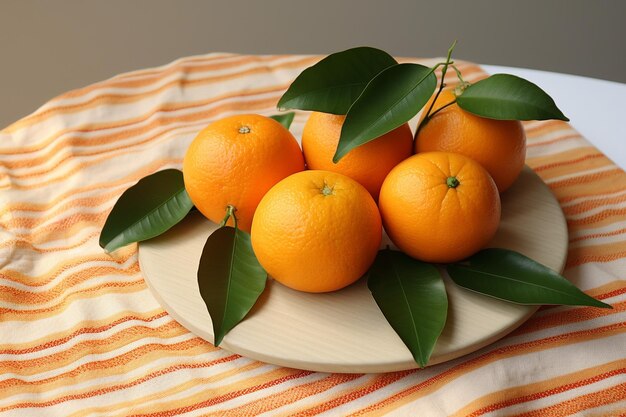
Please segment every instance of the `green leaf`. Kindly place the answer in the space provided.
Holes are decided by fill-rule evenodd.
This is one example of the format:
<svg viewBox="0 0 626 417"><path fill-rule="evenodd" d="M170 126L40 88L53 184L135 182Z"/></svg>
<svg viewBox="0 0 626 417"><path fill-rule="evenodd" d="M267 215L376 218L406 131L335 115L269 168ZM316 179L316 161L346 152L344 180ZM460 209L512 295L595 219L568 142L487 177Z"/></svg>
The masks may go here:
<svg viewBox="0 0 626 417"><path fill-rule="evenodd" d="M368 273L367 284L376 302L387 320L411 352L416 362L422 367L426 366L435 346L436 342L444 327L447 316L448 301L444 284L437 268L433 265L416 260L398 251L380 250Z"/></svg>
<svg viewBox="0 0 626 417"><path fill-rule="evenodd" d="M278 109L292 109L311 110L336 114L346 114L351 105L361 93L369 81L387 67L397 64L397 61L384 51L369 47L357 47L330 55L303 71L294 81L278 102Z"/></svg>
<svg viewBox="0 0 626 417"><path fill-rule="evenodd" d="M349 110L343 125L339 142L333 161L336 163L352 149L375 139L407 122L418 113L432 95L436 86L436 77L431 69L421 65L408 63L395 65L384 70L371 81Z"/></svg>
<svg viewBox="0 0 626 417"><path fill-rule="evenodd" d="M457 99L457 103L462 109L483 117L501 120L541 120L554 119L570 121L556 105L553 99L539 87L533 83L517 76L506 74L496 74L475 83L468 87Z"/></svg>
<svg viewBox="0 0 626 417"><path fill-rule="evenodd" d="M267 275L259 263L253 251L248 233L232 227L222 227L213 232L206 241L200 260L197 277L200 293L206 305L212 320L214 332L214 345L218 346L227 332L236 326L248 313L253 306L265 287Z"/></svg>
<svg viewBox="0 0 626 417"><path fill-rule="evenodd" d="M613 308L608 305L585 294L561 275L550 269L519 253L505 249L495 248L481 250L463 263L451 264L447 266L447 271L454 282L463 287L493 297L521 304L547 304L592 306L604 308Z"/></svg>
<svg viewBox="0 0 626 417"><path fill-rule="evenodd" d="M108 253L130 243L146 240L160 235L182 220L191 209L193 205L185 189L182 172L174 168L157 172L142 179L123 193L114 206L107 219L100 235L99 243Z"/></svg>
<svg viewBox="0 0 626 417"><path fill-rule="evenodd" d="M271 116L269 117L277 121L283 125L286 129L289 129L293 121L295 116L295 112L289 112L285 113Z"/></svg>

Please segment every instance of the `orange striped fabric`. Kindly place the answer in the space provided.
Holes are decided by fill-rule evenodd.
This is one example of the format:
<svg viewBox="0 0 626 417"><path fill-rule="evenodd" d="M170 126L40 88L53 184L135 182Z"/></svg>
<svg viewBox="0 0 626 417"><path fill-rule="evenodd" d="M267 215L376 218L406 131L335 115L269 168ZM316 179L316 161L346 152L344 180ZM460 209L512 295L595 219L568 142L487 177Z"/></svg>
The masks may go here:
<svg viewBox="0 0 626 417"><path fill-rule="evenodd" d="M216 118L243 112L274 114L278 98L300 71L320 58L310 56L250 56L230 54L213 54L181 59L163 67L129 73L57 97L31 115L0 131L0 416L254 416L352 415L357 416L558 416L573 415L618 416L626 412L626 174L565 123L554 121L525 123L528 140L527 163L546 181L561 204L569 225L569 251L565 275L580 288L616 307L612 310L546 306L508 337L471 355L425 369L383 374L328 374L277 367L229 353L195 337L166 314L144 284L134 245L107 256L98 245L98 237L106 216L121 193L144 176L167 167L180 168L187 145L201 128ZM485 76L479 67L465 62L459 66L469 82ZM300 137L306 114L298 112L291 130Z"/></svg>

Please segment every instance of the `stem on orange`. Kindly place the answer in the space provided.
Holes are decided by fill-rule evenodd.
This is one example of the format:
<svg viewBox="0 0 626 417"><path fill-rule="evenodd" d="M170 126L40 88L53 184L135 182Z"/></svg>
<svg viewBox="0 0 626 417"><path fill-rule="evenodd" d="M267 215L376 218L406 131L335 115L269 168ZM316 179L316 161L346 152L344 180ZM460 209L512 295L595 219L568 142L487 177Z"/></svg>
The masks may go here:
<svg viewBox="0 0 626 417"><path fill-rule="evenodd" d="M431 114L429 115L429 119L430 119L435 116L438 112L456 103L456 99L439 108Z"/></svg>
<svg viewBox="0 0 626 417"><path fill-rule="evenodd" d="M225 216L219 225L219 227L224 227L226 224L229 218L232 217L233 219L235 230L237 227L237 218L235 214L233 213L237 210L236 209L235 207L231 205L227 205L226 210L226 214Z"/></svg>
<svg viewBox="0 0 626 417"><path fill-rule="evenodd" d="M446 179L446 183L449 188L456 188L460 184L459 180L455 177L453 176L451 176Z"/></svg>
<svg viewBox="0 0 626 417"><path fill-rule="evenodd" d="M447 72L448 67L454 63L451 60L451 56L457 41L455 40L449 49L447 55L446 60L443 64L439 64L436 66L442 65L442 73L439 88L432 101L426 113L426 116L422 120L416 130L414 137L416 139L419 132L422 126L426 124L431 116L432 118L431 112L438 97L445 86L444 80ZM435 67L433 71L437 68Z"/></svg>

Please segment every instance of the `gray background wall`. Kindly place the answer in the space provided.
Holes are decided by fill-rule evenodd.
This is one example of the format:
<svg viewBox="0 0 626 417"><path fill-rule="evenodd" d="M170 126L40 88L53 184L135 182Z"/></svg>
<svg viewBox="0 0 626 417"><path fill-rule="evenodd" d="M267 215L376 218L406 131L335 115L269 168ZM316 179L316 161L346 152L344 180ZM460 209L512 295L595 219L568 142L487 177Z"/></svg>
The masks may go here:
<svg viewBox="0 0 626 417"><path fill-rule="evenodd" d="M182 56L218 51L248 53L328 53L360 45L376 46L398 56L443 56L453 39L459 39L455 57L482 63L507 65L569 73L626 82L626 1L545 0L461 1L457 2L402 0L247 0L214 1L116 0L103 1L85 0L3 0L0 4L0 50L2 55L0 78L0 125L4 126L34 110L50 98L64 91L104 79L121 72L163 64Z"/></svg>

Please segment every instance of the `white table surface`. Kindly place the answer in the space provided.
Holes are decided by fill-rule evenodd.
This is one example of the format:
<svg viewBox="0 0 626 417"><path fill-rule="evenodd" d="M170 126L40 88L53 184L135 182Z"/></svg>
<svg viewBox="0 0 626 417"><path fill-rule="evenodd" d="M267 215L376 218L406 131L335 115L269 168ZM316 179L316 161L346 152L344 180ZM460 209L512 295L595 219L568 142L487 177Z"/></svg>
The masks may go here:
<svg viewBox="0 0 626 417"><path fill-rule="evenodd" d="M569 119L573 127L595 146L622 168L626 170L626 126L621 123L626 121L626 84L572 75L535 70L489 65L481 65L488 73L508 73L522 77L538 85L554 99L557 105Z"/></svg>

